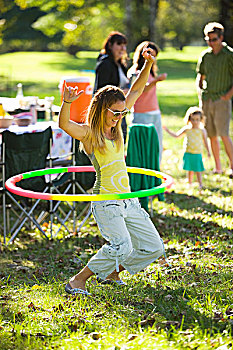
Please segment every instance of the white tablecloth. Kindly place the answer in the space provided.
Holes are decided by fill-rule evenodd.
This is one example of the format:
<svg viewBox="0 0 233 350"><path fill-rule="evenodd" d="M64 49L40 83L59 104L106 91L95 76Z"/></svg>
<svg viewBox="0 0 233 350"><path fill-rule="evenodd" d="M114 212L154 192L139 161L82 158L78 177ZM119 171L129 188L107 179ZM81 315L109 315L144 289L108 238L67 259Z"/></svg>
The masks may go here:
<svg viewBox="0 0 233 350"><path fill-rule="evenodd" d="M7 129L0 129L0 133L4 130L8 130L17 134L27 133L31 133L45 130L47 128L50 126L52 127L53 139L52 153L52 157L56 157L63 156L71 152L72 143L72 139L66 132L59 128L57 123L52 121L47 121L49 122L44 121L46 122L37 122L37 123L33 125L23 126L12 125Z"/></svg>

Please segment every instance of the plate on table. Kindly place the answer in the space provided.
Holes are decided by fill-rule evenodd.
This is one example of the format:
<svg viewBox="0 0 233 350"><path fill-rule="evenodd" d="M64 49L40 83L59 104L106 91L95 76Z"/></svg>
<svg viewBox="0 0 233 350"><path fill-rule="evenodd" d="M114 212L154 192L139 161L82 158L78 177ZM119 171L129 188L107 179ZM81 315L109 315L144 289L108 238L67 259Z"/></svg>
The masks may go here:
<svg viewBox="0 0 233 350"><path fill-rule="evenodd" d="M14 122L19 126L28 126L31 122L32 118L32 114L30 113L20 113L14 116Z"/></svg>

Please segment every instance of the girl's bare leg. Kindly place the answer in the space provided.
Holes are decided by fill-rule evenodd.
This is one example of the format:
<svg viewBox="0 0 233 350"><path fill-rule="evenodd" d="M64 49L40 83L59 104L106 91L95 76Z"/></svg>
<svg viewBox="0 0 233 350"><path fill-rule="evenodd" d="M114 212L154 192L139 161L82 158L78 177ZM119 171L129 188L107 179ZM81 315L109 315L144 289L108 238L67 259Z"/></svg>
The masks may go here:
<svg viewBox="0 0 233 350"><path fill-rule="evenodd" d="M83 290L87 290L86 289L85 285L87 280L94 274L86 265L81 271L70 279L69 283L72 288L79 288Z"/></svg>
<svg viewBox="0 0 233 350"><path fill-rule="evenodd" d="M191 185L193 181L193 176L194 172L192 171L188 171L188 179L189 185Z"/></svg>
<svg viewBox="0 0 233 350"><path fill-rule="evenodd" d="M196 172L198 183L199 181L199 188L202 188L203 187L202 182L202 172Z"/></svg>

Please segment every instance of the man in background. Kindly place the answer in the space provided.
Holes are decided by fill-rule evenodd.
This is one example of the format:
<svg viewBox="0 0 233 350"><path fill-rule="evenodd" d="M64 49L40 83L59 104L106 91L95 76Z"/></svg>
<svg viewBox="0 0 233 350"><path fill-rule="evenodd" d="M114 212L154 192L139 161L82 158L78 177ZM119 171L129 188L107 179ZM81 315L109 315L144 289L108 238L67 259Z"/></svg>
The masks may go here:
<svg viewBox="0 0 233 350"><path fill-rule="evenodd" d="M220 23L214 22L210 22L205 26L204 31L205 39L209 47L208 49L202 52L197 65L197 84L200 90L199 92L200 104L206 117L206 127L208 135L210 139L212 151L215 162L215 168L214 173L222 173L222 168L220 158L220 151L219 136L221 137L230 163L230 177L233 178L233 145L229 133L230 121L232 113L233 80L233 49L223 42L224 27Z"/></svg>

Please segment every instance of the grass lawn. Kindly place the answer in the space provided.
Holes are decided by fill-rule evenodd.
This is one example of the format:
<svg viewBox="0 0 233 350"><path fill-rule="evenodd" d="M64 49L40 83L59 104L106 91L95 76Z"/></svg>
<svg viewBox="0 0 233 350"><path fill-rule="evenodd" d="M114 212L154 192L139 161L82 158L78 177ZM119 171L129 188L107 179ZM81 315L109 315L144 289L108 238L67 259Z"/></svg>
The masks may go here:
<svg viewBox="0 0 233 350"><path fill-rule="evenodd" d="M63 76L89 76L93 85L94 81L94 73L89 70L94 70L97 54L97 52L88 52L85 56L80 51L77 60L66 53L60 52L56 53L46 52L48 53L36 52L18 52L8 54L0 55L0 76L2 76L2 81L0 93L1 96L5 96L16 97L17 83L21 82L23 86L24 95L39 96L39 98L43 98L46 96L55 96L55 104L60 104L60 92L58 86L60 81ZM9 90L6 89L6 84L8 80Z"/></svg>
<svg viewBox="0 0 233 350"><path fill-rule="evenodd" d="M0 55L0 75L1 79L0 88L0 95L15 97L17 88L15 87L20 81L23 85L24 95L35 95L41 98L48 96L55 96L55 104L60 104L60 93L58 87L60 80L63 76L89 76L93 85L94 83L94 72L96 60L98 52L79 52L76 59L65 53L61 52L54 53L48 52L18 52ZM203 47L185 47L182 52L171 48L159 53L158 58L158 65L161 72L168 72L168 79L159 86L160 100L161 107L164 112L169 114L178 108L182 114L187 105L183 103L182 96L190 97L186 100L192 104L197 100L192 96L196 93L194 80L195 76L195 67L199 54L203 49ZM180 97L177 101L178 95Z"/></svg>
<svg viewBox="0 0 233 350"><path fill-rule="evenodd" d="M160 202L155 198L153 202L154 215L153 220L164 241L169 264L159 261L152 264L144 271L132 276L123 271L121 276L128 286L120 287L97 285L93 277L88 283L88 289L92 294L91 298L78 297L74 298L65 294L64 287L70 276L82 268L103 243L92 217L81 230L81 234L46 242L37 231L30 232L22 230L13 244L6 247L1 246L0 263L0 350L13 349L82 349L149 349L231 349L233 345L233 215L232 182L227 175L212 175L213 163L204 152L204 163L207 171L203 174L204 190L200 194L196 182L191 189L187 187L185 172L181 169L182 149L182 139L177 140L164 133L164 149L161 170L173 176L175 185L165 196L165 201ZM41 97L53 94L59 100L57 86L61 76L73 74L91 74L78 69L93 70L95 62L96 53L79 53L80 59L76 60L63 53L17 53L0 56L0 66L9 64L13 72L13 62L17 65L14 75L14 82L23 82L25 94L37 94ZM183 53L170 49L160 53L158 62L160 71L168 73L168 79L158 85L158 95L163 117L163 123L176 132L184 124L182 118L188 106L198 103L195 88L195 67L197 58L202 48L184 48ZM224 171L228 170L228 163L223 149L221 153ZM23 67L27 63L28 71ZM231 136L233 136L233 129L231 125ZM30 69L32 61L34 69Z"/></svg>

